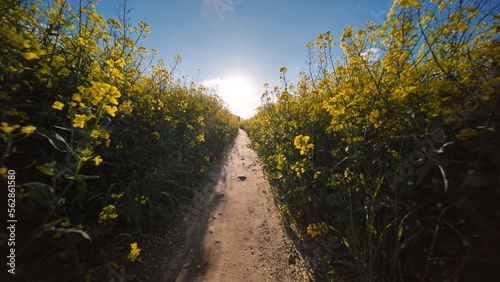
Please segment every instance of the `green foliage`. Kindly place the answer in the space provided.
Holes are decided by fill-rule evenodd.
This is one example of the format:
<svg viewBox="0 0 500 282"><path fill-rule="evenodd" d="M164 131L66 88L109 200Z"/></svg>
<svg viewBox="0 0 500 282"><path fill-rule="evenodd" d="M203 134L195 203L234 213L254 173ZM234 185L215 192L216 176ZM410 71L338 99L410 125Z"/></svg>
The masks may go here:
<svg viewBox="0 0 500 282"><path fill-rule="evenodd" d="M23 281L47 279L61 281L86 280L114 281L123 280L126 265L140 259L140 250L143 240L176 217L178 204L189 199L208 165L218 158L224 146L237 135L238 119L227 110L219 97L202 87L174 78L173 69L169 71L161 60L149 66L155 52L137 44L150 30L144 22L131 26L125 13L120 20L105 19L95 12L96 1L80 1L76 7L62 0L38 2L2 0L0 7L1 24L0 33L0 101L1 116L0 171L3 179L7 177L7 171L16 170L16 280ZM8 218L6 206L2 205L2 218ZM2 244L2 253L7 253L8 245ZM181 62L180 56L175 57L175 66Z"/></svg>
<svg viewBox="0 0 500 282"><path fill-rule="evenodd" d="M317 56L316 65L311 62L308 74L302 73L299 83L292 85L285 80L286 68L280 70L285 87L266 91L262 97L262 104L255 116L240 125L250 134L253 147L259 154L283 201L283 213L290 214L299 226L299 235L311 237L323 246L333 270L341 268L351 270L363 281L408 281L477 280L492 281L500 278L498 267L500 246L496 239L500 231L499 194L499 107L500 57L498 4L491 1L395 1L387 20L382 27L368 22L362 30L345 29L340 44L344 52L340 60L334 61L332 55L334 42L330 33L320 34L315 42L306 45L311 57Z"/></svg>

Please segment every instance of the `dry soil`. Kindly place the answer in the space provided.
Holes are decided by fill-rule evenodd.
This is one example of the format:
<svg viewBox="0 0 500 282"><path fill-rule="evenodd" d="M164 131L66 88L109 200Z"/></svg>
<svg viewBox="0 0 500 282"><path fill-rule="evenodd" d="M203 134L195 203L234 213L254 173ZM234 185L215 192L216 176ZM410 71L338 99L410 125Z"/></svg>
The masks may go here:
<svg viewBox="0 0 500 282"><path fill-rule="evenodd" d="M312 281L309 268L295 248L292 240L288 238L281 224L279 212L270 187L264 175L256 153L248 147L249 139L246 133L240 130L235 142L227 151L224 160L207 173L209 179L205 185L195 196L191 205L184 208L183 219L177 226L175 234L145 251L152 259L143 261L148 271L136 279L141 281L214 281L218 282L229 281Z"/></svg>

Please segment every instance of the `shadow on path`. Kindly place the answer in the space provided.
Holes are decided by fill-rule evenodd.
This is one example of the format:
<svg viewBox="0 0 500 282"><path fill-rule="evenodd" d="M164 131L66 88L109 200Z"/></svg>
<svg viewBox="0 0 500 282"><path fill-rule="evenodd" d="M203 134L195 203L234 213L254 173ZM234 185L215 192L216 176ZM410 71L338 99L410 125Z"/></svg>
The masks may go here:
<svg viewBox="0 0 500 282"><path fill-rule="evenodd" d="M199 275L207 262L204 259L202 244L210 221L210 217L214 210L224 199L224 193L216 191L217 187L224 187L227 175L226 166L227 160L231 149L234 145L234 142L228 144L222 154L223 158L213 165L207 173L207 179L201 184L203 185L195 194L192 200L180 207L179 221L173 226L173 230L165 230L166 236L158 240L158 242L151 242L143 251L144 257L148 257L144 260L144 267L140 267L142 272L132 279L137 282L142 281L162 282L167 281L176 281L182 272L187 272L190 276Z"/></svg>

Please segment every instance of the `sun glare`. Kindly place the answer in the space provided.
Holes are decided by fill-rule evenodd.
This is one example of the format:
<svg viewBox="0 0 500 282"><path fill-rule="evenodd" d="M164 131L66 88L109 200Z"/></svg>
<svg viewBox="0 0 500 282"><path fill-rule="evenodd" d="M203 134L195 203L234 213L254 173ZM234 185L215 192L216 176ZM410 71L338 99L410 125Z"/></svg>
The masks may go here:
<svg viewBox="0 0 500 282"><path fill-rule="evenodd" d="M220 85L220 94L223 99L228 105L231 111L235 114L245 118L250 117L253 113L255 106L253 103L255 99L254 91L254 87L247 79L239 77L227 78L222 85Z"/></svg>
<svg viewBox="0 0 500 282"><path fill-rule="evenodd" d="M260 101L259 86L246 77L240 76L231 76L233 77L210 79L203 82L206 87L213 88L222 100L224 100L228 107L234 114L244 118L249 118L254 115L256 109L259 105Z"/></svg>
<svg viewBox="0 0 500 282"><path fill-rule="evenodd" d="M236 97L234 98L241 97L245 97L249 95L251 86L250 85L246 80L239 78L235 78L237 79L229 79L226 84L224 88L224 90L227 94Z"/></svg>

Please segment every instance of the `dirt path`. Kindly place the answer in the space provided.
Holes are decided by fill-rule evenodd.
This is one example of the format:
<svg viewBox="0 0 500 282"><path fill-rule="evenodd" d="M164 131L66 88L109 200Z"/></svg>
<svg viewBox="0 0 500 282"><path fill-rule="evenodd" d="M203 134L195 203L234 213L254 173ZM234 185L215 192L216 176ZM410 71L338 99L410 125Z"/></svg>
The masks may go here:
<svg viewBox="0 0 500 282"><path fill-rule="evenodd" d="M195 197L192 206L186 207L183 219L174 240L167 242L164 246L153 251L157 257L164 256L156 262L157 274L146 278L150 281L268 281L310 281L304 263L281 227L278 213L269 185L265 179L256 153L248 147L249 140L247 134L241 130L232 148L228 151L225 161L209 173L210 180Z"/></svg>

